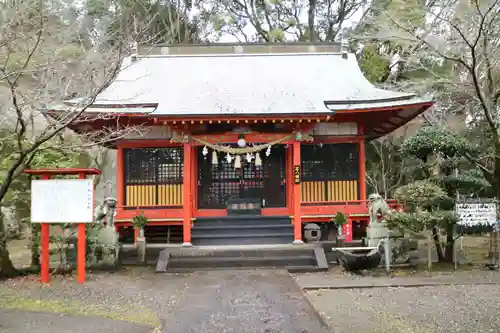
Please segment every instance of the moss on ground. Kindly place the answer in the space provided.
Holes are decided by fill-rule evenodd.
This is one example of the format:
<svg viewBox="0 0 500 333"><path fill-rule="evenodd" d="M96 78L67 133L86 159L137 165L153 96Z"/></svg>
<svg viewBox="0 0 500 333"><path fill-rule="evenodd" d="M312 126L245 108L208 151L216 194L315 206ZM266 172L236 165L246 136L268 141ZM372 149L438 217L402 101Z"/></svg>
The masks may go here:
<svg viewBox="0 0 500 333"><path fill-rule="evenodd" d="M110 309L103 305L86 304L78 301L44 300L38 300L25 298L21 298L16 296L1 295L0 308L30 311L34 311L56 313L78 316L90 316L101 317L114 320L119 320L139 324L149 325L155 327L160 326L160 321L154 312L148 309L128 306L122 309Z"/></svg>

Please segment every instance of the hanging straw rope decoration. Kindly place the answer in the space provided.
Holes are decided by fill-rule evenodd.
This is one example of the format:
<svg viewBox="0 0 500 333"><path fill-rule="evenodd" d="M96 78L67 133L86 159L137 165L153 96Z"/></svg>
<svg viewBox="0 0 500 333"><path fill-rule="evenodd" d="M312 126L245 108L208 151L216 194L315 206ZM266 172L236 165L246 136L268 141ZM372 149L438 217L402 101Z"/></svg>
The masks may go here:
<svg viewBox="0 0 500 333"><path fill-rule="evenodd" d="M198 138L192 137L193 140L202 145L210 148L218 152L221 152L233 155L241 155L249 153L256 153L275 145L289 140L295 137L295 134L285 136L282 138L269 143L254 146L250 147L240 148L232 148L232 147L215 144L209 142Z"/></svg>

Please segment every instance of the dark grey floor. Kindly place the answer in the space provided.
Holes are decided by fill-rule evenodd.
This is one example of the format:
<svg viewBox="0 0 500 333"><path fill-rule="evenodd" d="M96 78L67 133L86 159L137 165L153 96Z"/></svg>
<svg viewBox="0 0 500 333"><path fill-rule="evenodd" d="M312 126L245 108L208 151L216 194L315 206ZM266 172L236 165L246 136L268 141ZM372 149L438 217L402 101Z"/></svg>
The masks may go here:
<svg viewBox="0 0 500 333"><path fill-rule="evenodd" d="M69 316L51 313L29 312L24 311L0 309L0 333L96 333L151 333L152 327L137 325L126 322L94 317L79 317Z"/></svg>
<svg viewBox="0 0 500 333"><path fill-rule="evenodd" d="M235 271L196 273L186 278L186 287L176 303L171 313L163 317L165 325L164 333L278 333L330 333L329 329L325 326L288 273L281 270L251 271Z"/></svg>

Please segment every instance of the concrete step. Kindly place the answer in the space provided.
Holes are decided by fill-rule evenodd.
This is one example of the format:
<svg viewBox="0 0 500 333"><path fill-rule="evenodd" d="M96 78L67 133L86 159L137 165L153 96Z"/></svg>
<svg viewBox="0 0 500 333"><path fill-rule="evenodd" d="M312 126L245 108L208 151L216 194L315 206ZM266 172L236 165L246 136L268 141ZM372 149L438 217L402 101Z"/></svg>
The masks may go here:
<svg viewBox="0 0 500 333"><path fill-rule="evenodd" d="M260 225L292 225L290 217L286 216L273 216L251 215L229 215L231 216L213 217L205 217L197 218L194 226L230 226L253 225L255 226Z"/></svg>
<svg viewBox="0 0 500 333"><path fill-rule="evenodd" d="M223 235L238 235L242 236L249 235L257 235L278 234L285 233L288 235L291 231L293 234L293 226L288 224L270 224L266 225L241 225L221 226L223 225L215 226L202 226L194 225L192 229L192 238L203 238L203 236L214 235L220 236Z"/></svg>
<svg viewBox="0 0 500 333"><path fill-rule="evenodd" d="M192 229L192 244L204 246L211 245L239 245L262 244L287 244L293 242L293 226L289 217L285 216L240 215L230 215L232 216L217 217L209 218L209 217L197 219Z"/></svg>
<svg viewBox="0 0 500 333"><path fill-rule="evenodd" d="M315 258L311 256L278 256L274 257L184 257L170 258L168 264L167 268L171 269L180 268L219 268L224 267L228 268L241 267L247 267L251 268L258 267L285 267L291 265L300 265L304 266L311 265L315 265Z"/></svg>
<svg viewBox="0 0 500 333"><path fill-rule="evenodd" d="M293 242L294 238L293 232L283 232L279 233L253 234L235 234L213 235L201 235L196 237L192 237L192 244L199 246L231 245L254 245L258 244L262 245L285 244L290 244Z"/></svg>
<svg viewBox="0 0 500 333"><path fill-rule="evenodd" d="M147 249L146 265L154 266L161 272L165 271L166 266L166 272L192 272L202 270L250 268L285 268L292 272L316 272L328 270L328 266L320 268L318 266L318 252L324 253L322 249L313 244L293 245L255 245L221 246L187 247L170 247L166 248L156 247ZM121 261L123 265L137 265L137 253L135 248L126 248L121 254Z"/></svg>
<svg viewBox="0 0 500 333"><path fill-rule="evenodd" d="M314 246L306 245L291 245L293 244L277 245L273 244L269 246L263 245L265 247L257 246L242 246L238 245L234 246L219 246L199 247L195 246L191 247L168 247L168 251L171 257L242 257L247 258L262 257L266 257L270 256L275 257L284 256L282 257L293 256L314 256ZM166 246L162 247L155 246L146 248L146 257L156 260L161 252L167 248ZM135 259L137 256L137 251L135 247L122 248L120 255L124 258L131 258Z"/></svg>

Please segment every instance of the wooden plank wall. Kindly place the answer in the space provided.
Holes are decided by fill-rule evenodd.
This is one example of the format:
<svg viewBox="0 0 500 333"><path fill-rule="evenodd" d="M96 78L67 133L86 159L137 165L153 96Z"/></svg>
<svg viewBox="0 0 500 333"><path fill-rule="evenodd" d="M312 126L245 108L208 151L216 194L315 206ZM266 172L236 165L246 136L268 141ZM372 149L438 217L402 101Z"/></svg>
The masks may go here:
<svg viewBox="0 0 500 333"><path fill-rule="evenodd" d="M126 197L126 206L183 206L183 184L162 184L158 185L125 185ZM158 195L158 202L156 202L156 195Z"/></svg>
<svg viewBox="0 0 500 333"><path fill-rule="evenodd" d="M358 200L358 181L354 180L332 180L328 181L308 181L302 182L302 203L328 202L337 201Z"/></svg>

